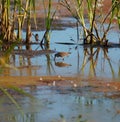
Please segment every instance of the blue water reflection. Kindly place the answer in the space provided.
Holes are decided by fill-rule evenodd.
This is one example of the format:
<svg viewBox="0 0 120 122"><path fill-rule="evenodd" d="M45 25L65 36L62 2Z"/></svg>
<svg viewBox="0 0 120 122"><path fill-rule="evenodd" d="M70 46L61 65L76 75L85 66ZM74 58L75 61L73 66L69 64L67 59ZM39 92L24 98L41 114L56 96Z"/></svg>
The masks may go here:
<svg viewBox="0 0 120 122"><path fill-rule="evenodd" d="M74 76L78 75L79 76L93 76L111 78L115 78L119 79L120 77L120 48L110 48L106 49L102 48L92 48L94 49L87 48L87 49L80 45L78 45L82 43L82 38L81 40L77 40L77 32L76 28L67 28L63 30L53 30L51 34L50 43L50 49L55 51L58 52L58 51L63 52L70 52L71 54L62 60L61 58L57 58L55 63L54 59L54 55L55 53L47 55L40 55L33 57L24 57L20 55L14 55L14 59L12 55L11 58L11 63L16 66L19 69L17 70L12 69L8 69L4 72L8 75L17 76L31 76L52 75L57 75ZM117 42L118 44L119 38L119 33L114 31L111 31L107 38L108 38L110 42ZM33 35L34 34L38 33L40 40L42 39L44 32L45 31L33 31ZM31 46L32 51L33 50L42 50L40 46L36 44ZM36 42L33 36L31 39L32 42ZM64 43L69 43L67 44L56 44L59 42ZM25 45L24 47L23 45L22 49L26 49ZM24 31L23 34L23 38L25 34L25 32ZM75 43L73 44L68 44L70 43Z"/></svg>
<svg viewBox="0 0 120 122"><path fill-rule="evenodd" d="M19 110L16 110L15 106L10 100L9 102L5 96L3 100L2 98L2 103L5 103L1 106L0 113L0 118L1 122L51 122L56 122L61 121L70 122L74 122L85 120L88 122L119 122L120 118L119 114L120 106L120 102L119 98L115 99L110 99L103 96L108 96L111 94L109 93L97 93L89 91L91 89L84 88L80 88L76 89L76 91L70 87L66 88L46 87L37 87L33 88L28 87L27 89L26 87L27 92L28 92L33 95L39 99L29 99L31 98L17 96L15 97L21 107L22 112L24 112L24 115L21 114ZM60 115L61 116L63 117L61 119ZM81 118L78 117L82 116L81 117Z"/></svg>

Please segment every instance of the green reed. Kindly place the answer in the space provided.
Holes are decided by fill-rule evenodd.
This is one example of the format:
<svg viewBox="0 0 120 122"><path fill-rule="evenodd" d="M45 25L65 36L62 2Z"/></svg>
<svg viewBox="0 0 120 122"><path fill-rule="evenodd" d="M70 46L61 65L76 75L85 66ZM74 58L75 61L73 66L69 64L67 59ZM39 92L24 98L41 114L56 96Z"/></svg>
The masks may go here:
<svg viewBox="0 0 120 122"><path fill-rule="evenodd" d="M115 19L114 20L115 16L117 18L119 29L120 27L120 1L118 0L112 0L111 3L110 9L105 15L103 10L101 5L103 4L103 1L93 0L68 0L70 1L65 0L61 0L61 4L66 8L82 27L83 29L83 35L84 43L91 44L107 44L107 35L111 27L112 23ZM108 20L107 25L107 27L104 27L104 25L106 22L106 20ZM102 33L103 32L101 35L100 31L100 29ZM87 22L86 20L87 18ZM89 23L89 27L88 25Z"/></svg>
<svg viewBox="0 0 120 122"><path fill-rule="evenodd" d="M1 0L1 6L2 10L1 11L1 19L0 17L1 21L0 25L1 27L1 32L0 33L1 39L9 40L9 38L11 34L11 29L13 28L11 28L9 19L10 15L10 0L5 1L7 0Z"/></svg>
<svg viewBox="0 0 120 122"><path fill-rule="evenodd" d="M1 28L0 35L0 39L3 41L7 41L7 42L11 41L22 40L22 33L23 27L25 23L26 19L27 20L27 24L26 28L27 32L26 37L26 41L27 39L29 40L31 28L30 26L31 24L30 19L32 18L31 13L32 11L34 14L34 21L36 26L36 21L35 17L36 19L35 12L35 0L25 0L27 1L19 0L12 0L14 1L8 0L0 0L1 4L1 9L0 7L1 12L0 16L1 22L0 24ZM18 31L17 33L17 37L14 33L15 29L16 22L17 23L17 27L16 27Z"/></svg>
<svg viewBox="0 0 120 122"><path fill-rule="evenodd" d="M29 43L30 41L31 35L32 37L31 26L31 17L32 19L31 13L33 10L34 14L34 21L36 26L38 24L36 24L36 20L35 7L35 0L27 0L26 3L26 8L25 9L26 13L23 14L26 14L27 13L27 18L26 16L27 20L26 34L26 43ZM37 28L38 27L36 27L36 28Z"/></svg>
<svg viewBox="0 0 120 122"><path fill-rule="evenodd" d="M106 38L108 32L109 32L111 25L114 20L114 18L117 18L117 20L119 28L120 30L120 1L116 0L112 0L112 3L110 4L112 4L110 9L103 20L101 26L103 26L106 20L109 18L108 26L107 27L105 31L104 29L104 33L102 39L101 37L102 43Z"/></svg>
<svg viewBox="0 0 120 122"><path fill-rule="evenodd" d="M48 4L46 7L45 2L47 1L43 0L44 9L45 17L45 29L46 29L43 37L41 41L41 45L42 45L44 40L44 44L46 48L49 48L50 42L50 35L51 31L50 33L52 24L56 11L57 11L57 6L53 13L52 9L53 11L52 6L52 0L48 0L48 2L47 0Z"/></svg>

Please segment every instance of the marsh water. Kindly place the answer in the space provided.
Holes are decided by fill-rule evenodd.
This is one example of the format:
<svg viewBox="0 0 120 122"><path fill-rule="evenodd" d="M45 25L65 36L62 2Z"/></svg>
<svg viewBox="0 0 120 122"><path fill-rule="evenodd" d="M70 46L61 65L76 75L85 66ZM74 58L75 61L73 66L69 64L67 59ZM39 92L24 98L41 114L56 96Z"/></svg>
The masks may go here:
<svg viewBox="0 0 120 122"><path fill-rule="evenodd" d="M24 90L34 96L37 99L32 99L23 95L15 94L13 95L20 106L19 110L5 95L1 95L0 106L0 122L79 122L120 122L120 97L112 98L107 96L115 94L119 95L120 93L119 91L103 92L105 91L96 92L92 91L93 87L87 86L83 87L65 86L58 87L53 84L52 86L28 86L24 87ZM120 82L120 48L107 48L109 49L99 47L93 48L86 48L79 44L81 44L83 40L81 39L78 40L76 27L68 27L61 30L53 30L51 34L50 43L50 50L54 50L56 53L52 53L37 55L31 57L23 55L18 54L14 55L11 55L10 60L10 64L17 68L8 68L3 70L1 76L19 76L24 77L35 76L39 77L44 76L57 76L80 77L92 77L107 78L113 81ZM109 42L119 43L119 32L116 30L111 30L108 36ZM54 61L54 55L58 52L70 52L70 54L62 59L61 57L57 57ZM31 46L31 50L42 50L38 43ZM40 40L45 32L43 31L33 31L34 34L38 33ZM35 42L34 36L30 41ZM21 49L26 49L25 44ZM23 38L25 33L23 32ZM15 48L18 49L18 47Z"/></svg>
<svg viewBox="0 0 120 122"><path fill-rule="evenodd" d="M0 118L1 122L52 122L83 122L81 121L88 122L119 122L120 118L119 112L120 108L120 100L119 98L115 99L106 98L104 93L98 93L92 92L91 93L90 88L76 89L75 91L70 88L64 88L44 87L37 87L33 89L32 88L26 88L26 90L37 98L39 98L37 100L31 99L21 96L16 96L16 98L18 102L21 106L22 112L24 112L24 114L20 113L20 111L16 109L15 105L8 100L8 99L4 97L4 99L2 96L2 102L3 102L5 103L1 106L0 113ZM3 101L7 101L8 102L5 102Z"/></svg>
<svg viewBox="0 0 120 122"><path fill-rule="evenodd" d="M108 78L119 79L120 77L120 48L118 47L113 48L115 47L106 48L98 47L91 48L83 47L83 45L78 45L83 43L82 39L78 40L77 37L77 33L76 28L67 28L63 30L53 30L51 34L50 44L50 48L49 49L55 51L52 53L44 54L29 56L22 54L11 55L10 59L10 63L14 66L20 70L8 69L6 69L4 74L2 75L15 76L39 76L50 75L54 75L77 76L88 76ZM110 43L118 43L119 45L119 32L115 30L112 30L108 35L108 39ZM69 52L70 54L64 58L58 57L54 60L54 54L58 52ZM39 43L37 44L30 45L30 50L36 51L43 50L40 48ZM38 33L39 34L39 38L42 39L44 32L45 31L33 31L34 34ZM31 39L32 42L36 42L33 36ZM22 46L22 50L26 50L26 46ZM26 32L23 32L23 38L25 33ZM17 46L16 49L18 49Z"/></svg>

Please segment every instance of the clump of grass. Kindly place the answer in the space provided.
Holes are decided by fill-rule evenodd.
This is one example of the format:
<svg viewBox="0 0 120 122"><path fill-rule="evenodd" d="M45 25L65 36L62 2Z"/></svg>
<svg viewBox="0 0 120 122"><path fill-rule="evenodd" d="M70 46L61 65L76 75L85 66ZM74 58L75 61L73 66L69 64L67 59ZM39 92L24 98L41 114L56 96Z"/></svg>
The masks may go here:
<svg viewBox="0 0 120 122"><path fill-rule="evenodd" d="M46 6L45 4L46 0L43 0L44 9L45 17L45 29L46 29L43 37L41 41L41 45L42 45L44 41L45 48L49 48L50 42L50 36L52 23L57 10L58 5L54 11L53 12L52 4L52 0L49 0L47 1L48 5Z"/></svg>
<svg viewBox="0 0 120 122"><path fill-rule="evenodd" d="M109 31L113 21L116 16L117 18L119 28L120 26L120 1L116 0L112 0L111 3L111 5L109 11L104 16L104 12L102 8L103 1L95 0L71 0L69 1L65 0L61 0L61 4L66 8L82 27L83 33L83 40L84 44L102 44L107 45L108 40L107 39L107 35ZM106 20L108 20L107 27L104 26L106 26L105 24ZM86 20L87 18L87 22Z"/></svg>
<svg viewBox="0 0 120 122"><path fill-rule="evenodd" d="M30 40L31 28L30 24L31 25L30 19L32 18L31 13L32 12L34 13L34 17L35 23L36 25L35 12L35 0L25 0L27 1L19 0L13 0L15 1L7 0L1 0L1 6L0 11L1 9L0 20L1 20L0 25L0 30L1 28L0 35L0 39L4 42L16 41L17 40L21 41L22 39L22 32L25 21L27 20L27 24L26 29L27 30L26 35L26 39L27 41L25 42L29 42ZM17 32L17 36L14 34L16 22L18 24L17 29L18 29Z"/></svg>

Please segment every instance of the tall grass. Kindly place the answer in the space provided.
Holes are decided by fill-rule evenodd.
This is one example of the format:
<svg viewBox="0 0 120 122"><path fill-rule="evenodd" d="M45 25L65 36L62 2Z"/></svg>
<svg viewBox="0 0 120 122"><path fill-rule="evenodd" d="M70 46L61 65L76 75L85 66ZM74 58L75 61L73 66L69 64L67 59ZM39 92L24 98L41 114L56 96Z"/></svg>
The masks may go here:
<svg viewBox="0 0 120 122"><path fill-rule="evenodd" d="M26 31L27 29L26 34L26 43L29 43L30 41L31 35L32 37L31 26L31 18L32 18L31 14L32 10L34 14L34 21L36 26L36 20L35 7L35 0L27 0L26 3L28 4L26 4L27 18L27 25L26 29L27 27Z"/></svg>
<svg viewBox="0 0 120 122"><path fill-rule="evenodd" d="M2 4L1 5L1 16L0 14L1 24L0 38L3 42L8 41L6 42L13 41L21 41L22 39L22 32L24 28L26 31L26 43L29 43L32 35L31 28L31 19L35 18L34 19L34 22L36 27L37 27L36 18L36 13L35 9L36 1L34 0L25 0L27 1L21 0L12 0L14 1L8 0L0 0ZM45 26L46 30L44 34L43 38L41 42L42 45L44 41L45 46L46 45L49 45L50 41L50 34L52 22L57 9L56 8L53 12L52 5L52 0L43 0L44 9L45 21ZM15 29L17 29L17 35L14 34ZM26 22L26 26L25 28L25 24Z"/></svg>
<svg viewBox="0 0 120 122"><path fill-rule="evenodd" d="M12 0L14 1L8 0L2 0L0 1L1 3L1 9L0 7L1 13L0 17L1 23L1 27L0 36L2 41L8 41L6 42L11 41L20 40L21 42L22 38L22 32L25 21L27 20L27 24L26 29L27 30L26 39L27 41L25 42L29 42L30 39L29 39L31 32L30 34L31 28L30 26L31 24L30 20L33 16L31 16L31 12L33 12L34 13L34 17L35 19L35 0L25 0L27 1L21 0ZM18 28L17 36L14 34L15 28L16 23L18 23L17 30ZM33 20L35 20L35 25L36 23L36 19Z"/></svg>
<svg viewBox="0 0 120 122"><path fill-rule="evenodd" d="M83 34L84 44L95 44L93 43L102 44L107 44L108 40L107 39L107 35L109 31L113 21L114 21L115 17L117 18L119 29L120 27L120 1L116 0L112 0L111 3L110 10L104 15L105 14L102 8L103 1L95 0L68 0L70 1L65 0L61 0L61 4L66 8L82 27L83 29ZM108 23L107 21L107 27L104 26L107 19ZM102 29L101 32L103 32L101 35L100 30L101 29ZM87 19L88 21L85 20ZM89 23L89 27L88 25ZM99 23L99 27L98 25Z"/></svg>
<svg viewBox="0 0 120 122"><path fill-rule="evenodd" d="M44 9L45 17L45 29L46 29L43 37L41 41L41 46L43 43L44 42L45 47L48 48L49 48L50 44L50 36L52 23L57 9L57 6L56 8L53 12L52 5L52 0L49 0L47 1L48 5L45 4L46 0L43 0Z"/></svg>
<svg viewBox="0 0 120 122"><path fill-rule="evenodd" d="M3 39L7 41L10 39L12 27L11 26L10 19L9 21L10 17L9 19L10 15L10 0L5 1L7 0L1 0L1 19L0 17L1 21L1 26L0 24L1 28L0 34L1 33L0 35L2 40Z"/></svg>
<svg viewBox="0 0 120 122"><path fill-rule="evenodd" d="M0 16L0 21L1 19L0 26L0 50L2 54L4 55L0 56L0 72L2 75L2 70L3 72L4 68L14 68L14 71L16 68L10 65L9 62L10 55L16 44L16 42L23 40L22 39L22 32L24 24L27 18L27 29L26 40L28 39L30 31L31 31L30 25L31 13L33 11L35 15L35 0L29 0L25 1L21 0L0 0L1 4L0 11L1 11ZM7 88L2 87L0 83L0 92L1 92L7 96L22 113L20 105L18 103L11 94L7 90ZM14 92L17 92L23 95L25 95L30 97L32 96L28 94L24 91L23 90L16 87L12 87L11 90L14 90ZM15 27L15 23L18 23L18 31L17 36L14 35ZM4 42L10 42L10 41L14 42L15 41L12 45L8 45L4 47ZM4 53L3 51L4 49Z"/></svg>

